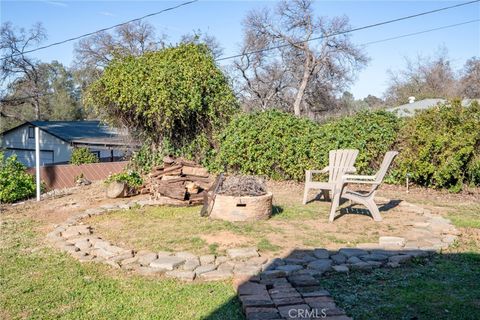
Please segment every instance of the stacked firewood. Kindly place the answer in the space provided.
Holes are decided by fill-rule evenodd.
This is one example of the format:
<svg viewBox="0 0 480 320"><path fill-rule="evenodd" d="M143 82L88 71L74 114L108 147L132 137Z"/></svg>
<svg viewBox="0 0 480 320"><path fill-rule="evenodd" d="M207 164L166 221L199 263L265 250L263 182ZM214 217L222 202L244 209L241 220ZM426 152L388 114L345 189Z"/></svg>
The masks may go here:
<svg viewBox="0 0 480 320"><path fill-rule="evenodd" d="M212 178L209 174L207 170L194 162L179 158L175 158L168 156L163 158L163 166L158 166L154 167L146 180L146 183L140 191L143 194L151 194L153 199L159 199L162 197L169 197L175 199L184 201L190 204L198 204L203 203L205 192L209 189L213 182Z"/></svg>

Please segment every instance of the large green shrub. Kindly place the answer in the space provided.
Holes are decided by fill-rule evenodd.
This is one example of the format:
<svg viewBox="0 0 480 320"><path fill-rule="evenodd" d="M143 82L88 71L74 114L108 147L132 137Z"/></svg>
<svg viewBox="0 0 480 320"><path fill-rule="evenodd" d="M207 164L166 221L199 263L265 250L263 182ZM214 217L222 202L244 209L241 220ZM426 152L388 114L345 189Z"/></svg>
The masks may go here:
<svg viewBox="0 0 480 320"><path fill-rule="evenodd" d="M88 148L84 147L78 147L80 148L75 148L72 152L70 163L76 165L95 163L97 163L99 160L97 156L91 152Z"/></svg>
<svg viewBox="0 0 480 320"><path fill-rule="evenodd" d="M15 155L5 159L4 153L0 152L0 202L10 203L26 199L35 195L36 186L34 177L26 172L26 169L24 165L18 161Z"/></svg>
<svg viewBox="0 0 480 320"><path fill-rule="evenodd" d="M399 121L394 114L382 111L372 112L361 112L354 116L341 119L322 125L309 120L278 111L269 111L240 115L234 119L219 137L220 143L219 150L212 167L249 174L264 175L274 179L288 179L303 180L305 169L322 168L328 164L328 154L330 150L344 148L355 148L361 150L356 165L359 172L369 172L371 166L377 164L395 140L399 125Z"/></svg>
<svg viewBox="0 0 480 320"><path fill-rule="evenodd" d="M397 160L397 168L394 173L397 181L403 180L408 172L411 177L411 181L423 186L439 188L446 188L456 192L461 190L464 184L480 185L480 108L477 102L472 103L469 107L462 107L459 101L449 104L445 104L416 113L414 117L407 119L398 136L398 146L400 154Z"/></svg>
<svg viewBox="0 0 480 320"><path fill-rule="evenodd" d="M113 61L105 70L101 78L90 86L86 95L86 102L94 106L103 117L114 124L124 125L144 141L148 139L158 146L167 141L176 149L189 145L199 136L207 137L210 148L214 146L213 134L228 122L237 109L237 102L226 78L215 62L207 46L189 43L145 54L139 57L127 57Z"/></svg>

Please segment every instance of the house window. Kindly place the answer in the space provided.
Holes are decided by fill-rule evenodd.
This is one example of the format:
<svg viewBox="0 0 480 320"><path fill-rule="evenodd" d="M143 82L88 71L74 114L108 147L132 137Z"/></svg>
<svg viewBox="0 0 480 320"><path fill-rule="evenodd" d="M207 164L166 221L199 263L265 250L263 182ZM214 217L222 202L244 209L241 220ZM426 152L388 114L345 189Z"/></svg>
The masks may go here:
<svg viewBox="0 0 480 320"><path fill-rule="evenodd" d="M35 128L33 126L29 126L31 127L28 127L28 138L33 139L35 138Z"/></svg>

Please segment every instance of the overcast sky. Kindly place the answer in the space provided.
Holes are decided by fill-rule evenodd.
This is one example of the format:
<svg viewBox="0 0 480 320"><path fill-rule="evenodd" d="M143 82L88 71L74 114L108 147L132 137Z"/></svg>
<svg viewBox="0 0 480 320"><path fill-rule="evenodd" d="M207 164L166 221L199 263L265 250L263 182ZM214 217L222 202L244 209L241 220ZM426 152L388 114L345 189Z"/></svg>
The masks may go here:
<svg viewBox="0 0 480 320"><path fill-rule="evenodd" d="M27 28L36 22L42 22L48 33L48 39L45 44L58 41L119 23L181 3L177 1L1 1L0 14L2 22L10 21L16 26ZM433 56L440 47L446 47L455 68L460 68L469 57L480 56L480 26L479 21L456 27L369 45L364 48L371 60L368 66L359 73L357 80L350 90L356 98L362 98L370 94L381 96L385 90L388 82L388 69L396 70L405 65L404 57ZM224 55L236 54L242 38L242 21L249 10L266 6L275 7L275 1L201 1L145 20L156 27L158 33L165 32L173 43L183 34L199 29L215 36L224 49ZM316 15L326 16L347 15L353 28L443 7L462 2L442 1L319 1L315 3ZM352 41L358 45L370 42L478 19L480 18L480 3L470 5L400 22L352 33ZM73 42L36 52L32 55L46 62L57 60L67 65L71 65L73 56Z"/></svg>

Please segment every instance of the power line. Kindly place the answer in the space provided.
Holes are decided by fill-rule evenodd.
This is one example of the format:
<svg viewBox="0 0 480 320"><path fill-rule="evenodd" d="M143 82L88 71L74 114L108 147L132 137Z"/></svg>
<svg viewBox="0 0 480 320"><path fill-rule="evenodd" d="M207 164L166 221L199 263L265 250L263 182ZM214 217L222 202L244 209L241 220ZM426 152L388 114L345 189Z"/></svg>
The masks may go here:
<svg viewBox="0 0 480 320"><path fill-rule="evenodd" d="M127 24L145 19L146 18L161 14L165 12L174 10L181 7L182 7L196 2L200 0L192 0L159 11L148 14L138 18L132 19L128 21L109 27L101 29L88 33L57 42L53 43L33 49L29 50L19 53L13 54L8 57L2 57L0 60L2 60L13 57L25 54L34 52L73 41L96 34L97 33L107 31Z"/></svg>
<svg viewBox="0 0 480 320"><path fill-rule="evenodd" d="M480 19L474 19L476 20L472 20L454 24L439 27L425 30L407 34L397 36L383 39L369 42L360 45L363 46L367 46L373 44L389 41L398 39L406 37L413 36L439 30L455 27L472 23L480 21Z"/></svg>
<svg viewBox="0 0 480 320"><path fill-rule="evenodd" d="M432 10L419 13L394 19L389 20L367 25L343 31L311 38L307 40L295 42L294 44L301 44L332 37L346 34L358 31L376 27L397 22L418 17L447 10L480 2L480 0L471 1L450 6ZM290 44L283 44L280 45L252 51L230 56L218 58L216 61L220 61L232 59L241 57L247 55L269 51L286 47L290 46Z"/></svg>

